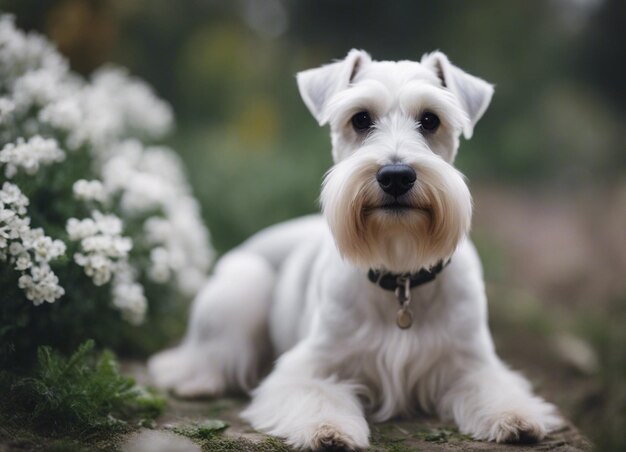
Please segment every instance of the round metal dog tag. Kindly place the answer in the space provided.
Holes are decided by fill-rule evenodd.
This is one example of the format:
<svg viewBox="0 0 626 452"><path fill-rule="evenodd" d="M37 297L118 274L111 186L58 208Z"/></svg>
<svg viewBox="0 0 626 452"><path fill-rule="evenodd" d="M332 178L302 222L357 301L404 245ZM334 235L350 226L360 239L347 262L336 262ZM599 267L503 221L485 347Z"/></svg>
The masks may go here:
<svg viewBox="0 0 626 452"><path fill-rule="evenodd" d="M396 320L398 327L402 329L406 329L410 327L412 325L413 319L411 312L405 309L400 309L397 314L397 318Z"/></svg>

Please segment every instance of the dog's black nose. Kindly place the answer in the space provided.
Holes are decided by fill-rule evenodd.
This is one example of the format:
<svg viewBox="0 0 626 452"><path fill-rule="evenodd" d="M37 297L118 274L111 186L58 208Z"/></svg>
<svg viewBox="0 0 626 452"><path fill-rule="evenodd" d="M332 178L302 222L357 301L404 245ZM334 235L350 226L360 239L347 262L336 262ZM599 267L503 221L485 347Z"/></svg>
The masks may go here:
<svg viewBox="0 0 626 452"><path fill-rule="evenodd" d="M381 167L377 173L376 178L383 191L395 197L401 196L410 190L416 180L416 173L410 166L403 164L389 164Z"/></svg>

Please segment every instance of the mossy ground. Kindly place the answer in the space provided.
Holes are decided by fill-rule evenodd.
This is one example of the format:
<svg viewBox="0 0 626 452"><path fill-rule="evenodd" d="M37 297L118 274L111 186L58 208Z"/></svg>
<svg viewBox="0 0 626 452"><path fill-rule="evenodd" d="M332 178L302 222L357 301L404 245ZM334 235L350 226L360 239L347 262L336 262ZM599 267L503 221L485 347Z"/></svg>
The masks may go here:
<svg viewBox="0 0 626 452"><path fill-rule="evenodd" d="M238 414L248 401L244 398L225 398L214 400L183 400L170 398L165 413L158 421L158 429L172 431L191 439L205 451L217 452L238 451L284 452L293 450L282 441L256 432L238 418ZM519 450L520 446L508 445L499 445L474 440L462 434L453 426L432 418L420 418L416 419L398 419L381 424L371 425L371 450L376 452L431 451L456 450L479 451L504 451ZM572 426L562 431L555 433L534 447L541 450L560 451L583 451L590 450L590 445ZM524 449L533 449L533 445L525 445ZM210 427L203 432L202 425ZM222 428L223 424L228 424L228 428Z"/></svg>
<svg viewBox="0 0 626 452"><path fill-rule="evenodd" d="M41 429L30 423L18 422L15 417L3 415L0 419L0 451L102 451L135 450L138 435L151 429L154 434L148 435L152 441L161 437L166 442L176 435L189 439L188 446L196 445L201 451L222 452L238 451L284 452L293 450L281 440L258 433L240 419L238 415L247 402L246 397L238 397L198 400L189 400L167 397L164 412L155 420L147 418L137 418L115 428L102 428L69 426L65 429ZM506 451L519 450L520 446L496 444L476 441L461 433L452 425L444 423L436 419L423 417L416 419L397 419L381 424L371 425L371 450L376 452L435 451L453 450L476 451ZM537 445L524 445L525 449L557 451L586 451L591 449L590 443L571 426L562 431L553 434ZM123 373L132 375L139 384L147 384L146 369L142 363L128 362L122 366Z"/></svg>
<svg viewBox="0 0 626 452"><path fill-rule="evenodd" d="M205 452L286 452L294 450L279 439L257 433L239 419L238 414L247 401L243 398L226 398L214 400L197 400L193 401L170 398L164 413L153 426L154 430L166 434L174 433L191 440ZM399 419L381 424L371 425L371 450L375 452L439 451L452 450L477 451L519 451L521 446L489 443L474 440L460 433L452 426L431 418ZM135 424L122 431L114 433L96 432L80 437L66 435L46 436L19 425L0 423L0 450L13 451L35 450L40 451L111 451L124 450L124 444L139 431L145 428ZM549 451L591 451L590 443L571 426L562 431L555 433L537 445L524 445L523 449Z"/></svg>

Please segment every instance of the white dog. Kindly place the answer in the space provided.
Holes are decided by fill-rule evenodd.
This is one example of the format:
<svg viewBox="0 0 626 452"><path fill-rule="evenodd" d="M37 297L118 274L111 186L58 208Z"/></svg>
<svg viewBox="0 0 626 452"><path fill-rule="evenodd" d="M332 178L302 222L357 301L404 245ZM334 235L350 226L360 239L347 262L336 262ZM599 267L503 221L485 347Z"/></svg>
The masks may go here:
<svg viewBox="0 0 626 452"><path fill-rule="evenodd" d="M358 449L368 447L369 430L366 416L376 422L422 410L455 421L461 431L478 439L502 442L538 440L561 423L554 407L531 393L529 382L506 367L496 355L488 329L485 291L479 258L468 237L473 203L463 176L453 166L461 132L468 139L494 94L492 86L452 65L444 54L436 52L424 56L420 62L373 61L365 51L351 50L344 60L297 74L301 97L320 125L330 124L335 166L325 176L321 198L323 216L312 216L280 224L261 232L219 260L213 276L194 302L187 336L180 347L157 354L148 364L156 383L183 396L218 395L227 390L253 389L272 356L280 357L269 374L253 392L250 406L241 414L255 429L281 437L296 448L317 449L328 447Z"/></svg>

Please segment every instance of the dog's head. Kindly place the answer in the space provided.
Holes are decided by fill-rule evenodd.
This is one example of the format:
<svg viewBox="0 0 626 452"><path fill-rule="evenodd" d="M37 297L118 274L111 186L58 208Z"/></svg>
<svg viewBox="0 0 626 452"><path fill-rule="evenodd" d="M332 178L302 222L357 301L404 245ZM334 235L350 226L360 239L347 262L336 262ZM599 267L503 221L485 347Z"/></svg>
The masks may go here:
<svg viewBox="0 0 626 452"><path fill-rule="evenodd" d="M451 255L470 227L472 208L471 196L462 175L453 165L461 131L467 139L471 137L474 126L487 108L493 93L492 85L453 66L442 52L426 54L419 63L408 61L373 61L365 51L351 50L344 60L298 73L298 84L303 100L320 125L330 123L335 164L326 175L321 196L322 208L341 254L358 266L404 273L432 266Z"/></svg>

